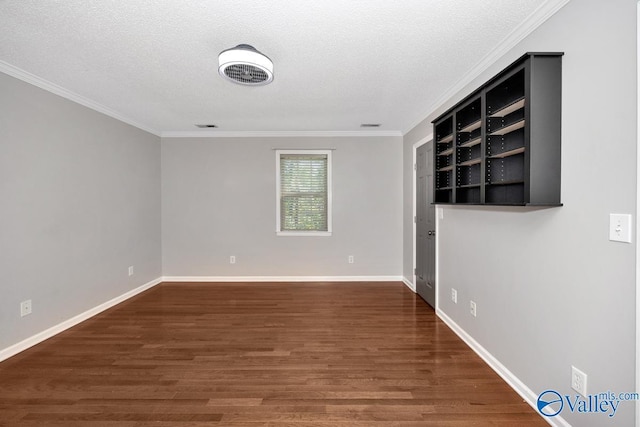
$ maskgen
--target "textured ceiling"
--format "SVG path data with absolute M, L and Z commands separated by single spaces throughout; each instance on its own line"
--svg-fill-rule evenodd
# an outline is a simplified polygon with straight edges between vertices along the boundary
M 381 123 L 380 131 L 404 133 L 432 111 L 438 101 L 497 46 L 551 4 L 554 0 L 353 0 L 255 0 L 251 2 L 199 0 L 0 0 L 0 70 L 15 69 L 57 86 L 129 122 L 158 134 L 180 132 L 359 131 L 361 123 Z M 232 84 L 217 75 L 217 53 L 241 43 L 251 44 L 274 61 L 274 82 L 268 86 L 250 87 Z M 220 129 L 199 131 L 194 124 L 215 123 Z

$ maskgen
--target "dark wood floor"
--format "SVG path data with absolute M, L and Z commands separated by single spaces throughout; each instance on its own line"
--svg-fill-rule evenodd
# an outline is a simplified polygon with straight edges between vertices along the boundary
M 188 284 L 164 283 L 0 364 L 0 425 L 7 426 L 263 426 L 544 426 L 548 425 L 438 318 L 432 309 L 400 283 L 328 283 Z

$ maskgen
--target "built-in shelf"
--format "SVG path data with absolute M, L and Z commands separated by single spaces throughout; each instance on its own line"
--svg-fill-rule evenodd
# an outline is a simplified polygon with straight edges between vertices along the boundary
M 481 159 L 479 158 L 475 159 L 474 159 L 466 161 L 459 163 L 459 166 L 470 166 L 481 163 Z
M 523 97 L 508 105 L 489 115 L 489 117 L 503 117 L 513 112 L 523 108 L 525 104 L 525 99 Z
M 446 204 L 529 206 L 561 206 L 561 140 L 562 52 L 534 52 L 525 54 L 433 121 L 433 133 L 436 137 L 433 151 L 434 185 L 434 204 Z
M 436 172 L 433 180 L 435 188 L 434 200 L 443 203 L 451 203 L 453 199 L 455 180 L 455 160 L 456 148 L 454 143 L 456 136 L 454 125 L 453 116 L 449 116 L 441 121 L 434 129 L 434 135 L 437 135 L 434 149 L 435 157 L 434 168 Z
M 525 120 L 524 119 L 504 127 L 490 133 L 489 135 L 492 136 L 499 135 L 497 136 L 505 135 L 519 129 L 524 128 L 525 124 Z
M 459 130 L 459 132 L 466 133 L 471 132 L 481 127 L 482 121 L 483 120 L 478 120 L 470 124 Z
M 526 152 L 525 151 L 525 147 L 522 147 L 507 151 L 497 154 L 489 156 L 490 159 L 500 159 L 512 156 Z
M 481 137 L 478 137 L 471 140 L 465 142 L 459 145 L 459 147 L 464 148 L 468 148 L 472 147 L 481 143 L 482 139 Z
M 453 134 L 450 134 L 437 141 L 437 143 L 441 144 L 448 143 L 453 141 Z

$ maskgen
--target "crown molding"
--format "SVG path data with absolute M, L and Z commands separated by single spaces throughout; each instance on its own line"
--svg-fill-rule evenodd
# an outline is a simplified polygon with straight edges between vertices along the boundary
M 398 130 L 394 131 L 267 131 L 222 131 L 218 130 L 190 131 L 166 131 L 162 132 L 142 124 L 84 96 L 78 94 L 12 65 L 0 60 L 0 72 L 8 75 L 52 93 L 125 123 L 160 137 L 167 138 L 240 137 L 402 137 L 402 132 Z
M 170 131 L 162 132 L 160 136 L 163 138 L 227 138 L 256 137 L 352 137 L 401 137 L 404 135 L 399 131 L 224 131 L 207 130 L 203 131 Z
M 0 72 L 8 75 L 62 97 L 120 121 L 157 136 L 161 136 L 159 131 L 151 128 L 127 117 L 103 105 L 83 96 L 62 87 L 3 61 L 0 60 Z
M 506 54 L 525 38 L 572 0 L 548 0 L 537 8 L 523 23 L 512 31 L 492 50 L 485 56 L 459 80 L 434 102 L 429 107 L 426 114 L 422 114 L 408 127 L 403 130 L 401 134 L 405 135 L 427 118 L 433 114 L 444 104 L 451 99 L 470 83 L 493 65 L 497 61 Z M 515 53 L 514 60 L 521 54 Z
M 159 131 L 142 124 L 84 96 L 71 91 L 10 64 L 0 60 L 0 71 L 6 74 L 89 108 L 147 132 L 164 138 L 259 137 L 400 137 L 406 134 L 423 121 L 485 71 L 493 64 L 526 37 L 568 3 L 571 0 L 548 0 L 535 10 L 524 23 L 512 31 L 490 52 L 484 57 L 456 83 L 451 87 L 428 108 L 426 114 L 420 114 L 412 124 L 403 130 L 391 131 L 242 131 Z

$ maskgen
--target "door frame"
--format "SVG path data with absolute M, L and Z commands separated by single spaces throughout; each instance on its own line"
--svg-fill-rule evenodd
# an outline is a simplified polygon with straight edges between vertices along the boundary
M 412 274 L 411 274 L 414 293 L 417 293 L 417 277 L 415 273 L 417 265 L 417 258 L 416 254 L 417 244 L 417 224 L 416 220 L 417 216 L 417 187 L 416 183 L 417 177 L 417 149 L 421 146 L 433 140 L 433 134 L 431 133 L 412 145 L 412 185 L 413 189 L 412 212 L 412 235 L 413 245 Z M 435 242 L 435 305 L 434 310 L 439 311 L 438 298 L 438 284 L 439 280 L 438 271 L 438 252 L 439 230 L 438 231 L 440 213 L 438 212 L 440 208 L 436 206 L 435 231 L 436 229 Z

